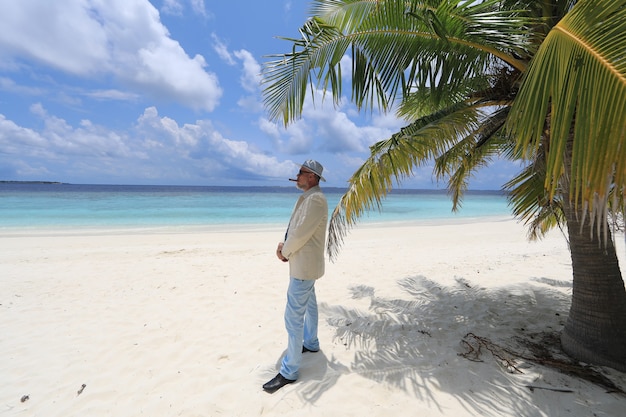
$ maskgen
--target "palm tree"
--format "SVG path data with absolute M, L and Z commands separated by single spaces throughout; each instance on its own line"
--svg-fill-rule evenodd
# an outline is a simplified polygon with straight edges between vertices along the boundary
M 394 135 L 371 146 L 371 155 L 350 179 L 349 187 L 332 214 L 329 230 L 329 255 L 334 258 L 348 231 L 365 211 L 378 206 L 396 183 L 411 175 L 412 169 L 434 159 L 436 179 L 446 179 L 455 210 L 459 208 L 471 174 L 497 156 L 525 162 L 519 176 L 507 183 L 514 214 L 528 222 L 531 237 L 539 237 L 553 226 L 567 226 L 572 260 L 574 281 L 571 311 L 561 338 L 565 351 L 579 360 L 626 370 L 626 293 L 607 221 L 607 212 L 623 213 L 626 175 L 625 123 L 626 119 L 626 0 L 487 0 L 480 2 L 453 0 L 314 0 L 311 17 L 301 28 L 302 39 L 286 39 L 293 44 L 293 51 L 265 64 L 265 102 L 271 116 L 287 124 L 300 116 L 308 85 L 313 84 L 330 91 L 335 102 L 341 99 L 341 58 L 348 52 L 352 59 L 352 99 L 359 108 L 396 109 L 409 123 Z
M 518 149 L 535 156 L 541 148 L 543 181 L 540 190 L 547 201 L 558 200 L 567 225 L 574 277 L 571 309 L 561 339 L 564 350 L 572 356 L 585 361 L 609 365 L 622 370 L 626 369 L 626 298 L 624 286 L 607 219 L 609 212 L 623 213 L 626 176 L 626 10 L 626 0 L 597 2 L 581 1 L 555 26 L 545 39 L 527 71 L 526 78 L 509 114 L 509 131 L 517 141 Z M 522 186 L 514 190 L 513 198 L 518 202 L 516 213 L 529 216 L 532 205 L 518 203 L 536 194 Z

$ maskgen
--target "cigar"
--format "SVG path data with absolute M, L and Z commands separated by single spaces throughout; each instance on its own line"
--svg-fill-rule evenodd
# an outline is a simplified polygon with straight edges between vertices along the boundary
M 289 181 L 297 182 L 297 179 L 295 179 L 289 178 Z

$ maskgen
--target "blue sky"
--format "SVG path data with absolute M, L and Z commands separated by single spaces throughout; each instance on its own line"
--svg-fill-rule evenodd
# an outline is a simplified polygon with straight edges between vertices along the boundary
M 391 115 L 359 114 L 347 98 L 337 109 L 331 103 L 307 102 L 302 118 L 288 127 L 269 121 L 262 105 L 260 70 L 268 55 L 289 52 L 291 44 L 276 37 L 296 37 L 311 4 L 305 0 L 269 0 L 245 2 L 194 0 L 0 0 L 0 176 L 0 180 L 44 180 L 90 184 L 245 185 L 287 185 L 301 162 L 312 157 L 325 166 L 326 185 L 342 187 L 368 155 L 368 147 L 398 130 L 404 124 Z M 496 160 L 492 168 L 480 172 L 469 185 L 473 189 L 499 189 L 517 170 L 510 164 Z M 401 183 L 404 188 L 442 188 L 432 181 L 431 166 L 416 170 L 414 177 Z

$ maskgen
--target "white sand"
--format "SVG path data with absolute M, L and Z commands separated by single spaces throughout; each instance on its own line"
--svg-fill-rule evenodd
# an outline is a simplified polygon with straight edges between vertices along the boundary
M 62 232 L 13 232 L 0 235 L 0 416 L 6 416 L 301 416 L 620 416 L 626 413 L 626 398 L 591 383 L 524 360 L 513 362 L 522 373 L 512 373 L 483 346 L 478 363 L 458 354 L 469 352 L 463 337 L 470 333 L 503 347 L 519 349 L 514 337 L 559 331 L 567 315 L 571 293 L 571 262 L 564 237 L 555 231 L 541 242 L 527 242 L 524 227 L 509 219 L 441 225 L 359 226 L 348 235 L 337 263 L 327 265 L 327 273 L 316 285 L 320 307 L 321 353 L 305 354 L 299 381 L 271 395 L 262 391 L 261 385 L 275 375 L 287 341 L 282 319 L 287 281 L 287 266 L 276 259 L 273 251 L 283 231 L 277 228 L 230 231 L 202 230 Z M 602 369 L 621 388 L 626 390 L 626 375 L 610 369 Z M 625 265 L 623 236 L 617 240 L 621 265 Z

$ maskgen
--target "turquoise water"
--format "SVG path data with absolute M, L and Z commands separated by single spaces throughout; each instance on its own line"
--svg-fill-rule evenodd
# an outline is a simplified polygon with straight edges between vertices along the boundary
M 294 204 L 301 191 L 291 187 L 196 187 L 174 186 L 127 186 L 59 184 L 23 184 L 1 183 L 0 188 L 0 230 L 12 228 L 77 227 L 141 227 L 219 225 L 283 225 L 287 222 Z M 411 221 L 501 216 L 511 216 L 505 196 L 497 192 L 469 192 L 459 213 L 452 213 L 450 198 L 443 191 L 413 190 L 398 190 L 393 192 L 384 200 L 382 212 L 374 210 L 362 217 L 361 222 Z M 343 189 L 327 188 L 325 192 L 331 212 L 343 194 Z

